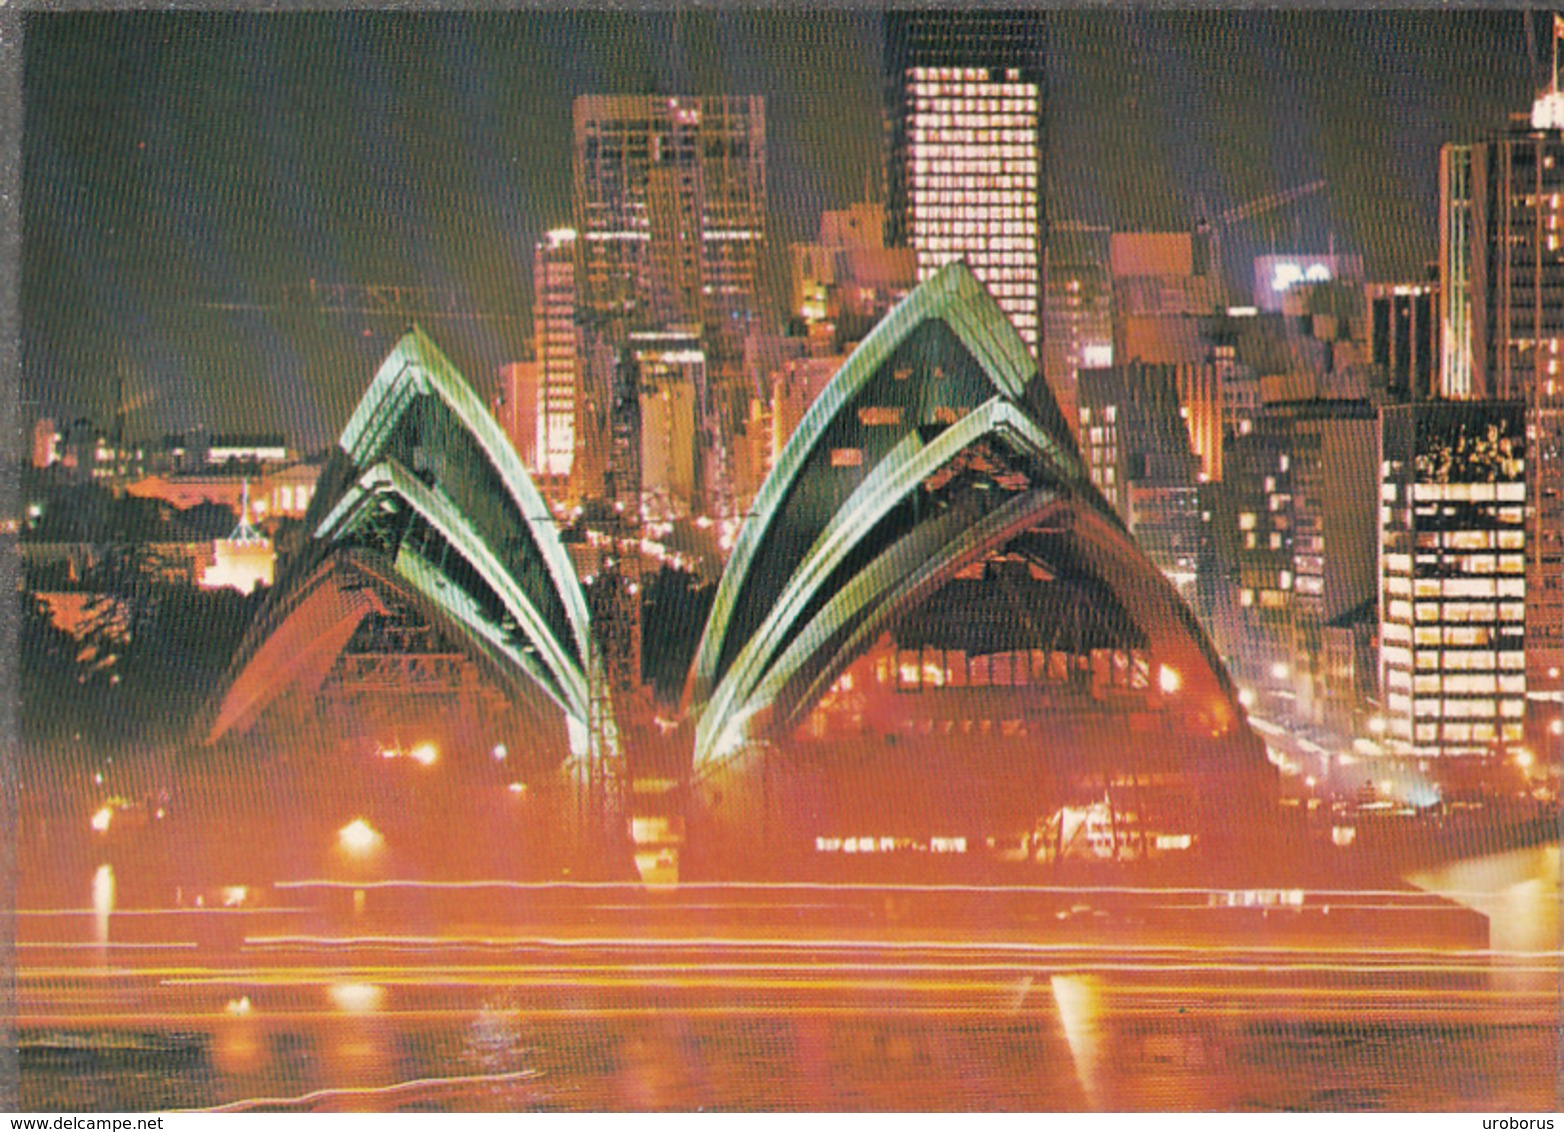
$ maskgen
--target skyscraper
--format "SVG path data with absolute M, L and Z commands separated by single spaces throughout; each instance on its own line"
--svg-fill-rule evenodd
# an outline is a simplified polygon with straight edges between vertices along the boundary
M 1381 371 L 1388 396 L 1399 401 L 1428 398 L 1436 387 L 1439 365 L 1438 286 L 1426 284 L 1369 284 L 1365 289 L 1370 312 L 1368 326 L 1371 361 Z
M 1134 363 L 1108 368 L 1079 370 L 1080 448 L 1094 484 L 1113 505 L 1147 555 L 1187 600 L 1194 597 L 1201 557 L 1202 528 L 1197 472 L 1200 461 L 1192 450 L 1174 366 Z
M 535 361 L 508 363 L 499 369 L 499 392 L 495 406 L 495 416 L 530 473 L 536 475 L 538 470 L 540 393 L 539 384 L 540 365 Z
M 887 11 L 884 24 L 888 143 L 888 236 L 891 244 L 915 249 L 920 282 L 947 263 L 964 258 L 1036 355 L 1040 346 L 1044 228 L 1043 168 L 1044 26 L 1038 11 Z
M 642 95 L 582 95 L 574 104 L 576 213 L 580 237 L 582 319 L 586 353 L 585 398 L 596 407 L 613 401 L 614 374 L 633 333 L 697 325 L 711 380 L 696 413 L 713 423 L 713 444 L 696 490 L 704 505 L 721 513 L 729 494 L 723 481 L 726 453 L 748 410 L 749 396 L 743 381 L 744 342 L 760 311 L 761 262 L 766 228 L 765 113 L 762 97 Z M 589 436 L 585 447 L 607 451 L 602 438 Z M 590 417 L 599 431 L 607 417 L 597 408 Z
M 581 240 L 583 307 L 600 318 L 625 320 L 627 330 L 700 322 L 708 351 L 723 358 L 741 358 L 743 338 L 756 312 L 766 210 L 764 99 L 759 96 L 588 95 L 577 99 L 574 106 L 576 211 Z
M 1286 699 L 1286 713 L 1299 722 L 1323 723 L 1328 700 L 1325 648 L 1327 628 L 1374 600 L 1378 470 L 1375 461 L 1377 422 L 1374 406 L 1363 400 L 1310 398 L 1264 405 L 1253 415 L 1250 432 L 1233 438 L 1225 451 L 1225 477 L 1216 535 L 1226 551 L 1225 574 L 1236 581 L 1241 636 L 1232 643 L 1234 661 L 1248 678 Z
M 1494 756 L 1523 740 L 1527 690 L 1526 615 L 1526 453 L 1523 403 L 1489 401 L 1480 403 L 1422 403 L 1387 407 L 1382 411 L 1380 537 L 1380 600 L 1381 677 L 1389 750 L 1400 754 Z
M 1050 226 L 1045 258 L 1044 320 L 1041 365 L 1049 385 L 1073 429 L 1078 426 L 1078 375 L 1081 370 L 1107 367 L 1113 364 L 1113 283 L 1110 270 L 1109 228 L 1068 221 Z
M 577 233 L 569 228 L 550 231 L 536 247 L 534 265 L 534 328 L 537 363 L 534 457 L 533 472 L 540 477 L 568 477 L 571 473 L 576 444 L 577 410 L 581 372 L 581 349 L 577 315 L 579 299 L 576 258 Z
M 648 520 L 669 521 L 690 516 L 697 508 L 696 490 L 710 443 L 706 420 L 698 408 L 706 399 L 706 358 L 693 327 L 675 327 L 668 330 L 632 333 L 630 346 L 637 370 L 639 402 L 641 507 Z
M 1527 439 L 1527 568 L 1526 575 L 1528 686 L 1532 694 L 1557 699 L 1564 684 L 1564 468 L 1564 377 L 1560 373 L 1564 336 L 1564 134 L 1564 96 L 1553 90 L 1536 100 L 1530 124 L 1505 136 L 1469 145 L 1446 145 L 1440 154 L 1440 309 L 1443 344 L 1439 391 L 1444 399 L 1517 399 L 1525 403 Z

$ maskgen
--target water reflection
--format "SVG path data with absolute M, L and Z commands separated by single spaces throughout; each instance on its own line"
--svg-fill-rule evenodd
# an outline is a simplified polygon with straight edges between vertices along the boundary
M 146 1036 L 128 1062 L 124 1034 L 81 1034 L 62 1046 L 62 1035 L 22 1035 L 22 1105 L 29 1110 L 123 1110 L 232 1104 L 250 1098 L 292 1098 L 285 1107 L 378 1111 L 410 1107 L 459 1110 L 943 1110 L 1388 1110 L 1539 1109 L 1552 1107 L 1557 1055 L 1553 1024 L 1395 1022 L 1363 1010 L 1356 1020 L 1303 1021 L 1283 1010 L 1242 1020 L 1219 1017 L 1216 1009 L 1182 1017 L 1145 1002 L 1123 1010 L 1120 996 L 1085 976 L 1052 979 L 1053 1000 L 1017 1019 L 988 1012 L 799 1020 L 761 1017 L 589 1017 L 529 1022 L 524 1044 L 507 1033 L 474 1033 L 474 1024 L 396 1025 L 384 1016 L 358 1015 L 262 1028 L 263 1016 L 228 1018 L 201 1048 Z
M 265 1066 L 267 1060 L 263 1033 L 258 1022 L 249 1011 L 234 1010 L 213 1036 L 212 1051 L 213 1065 L 220 1073 L 237 1078 L 255 1077 Z
M 1060 1022 L 1066 1037 L 1079 1082 L 1092 1110 L 1101 1111 L 1105 1108 L 1103 1082 L 1105 1039 L 1100 1022 L 1101 1006 L 1101 982 L 1093 976 L 1052 976 L 1050 983 Z
M 107 949 L 110 937 L 110 917 L 114 909 L 116 896 L 116 885 L 113 869 L 105 863 L 97 869 L 92 882 L 92 905 L 94 913 L 94 939 L 99 948 L 98 957 L 100 966 L 106 966 L 108 959 Z

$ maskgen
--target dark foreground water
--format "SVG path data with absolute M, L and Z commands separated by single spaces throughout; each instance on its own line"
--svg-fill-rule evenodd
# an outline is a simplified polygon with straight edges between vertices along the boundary
M 231 1105 L 262 1110 L 755 1110 L 788 1109 L 995 1110 L 1171 1109 L 1272 1110 L 1552 1110 L 1558 1103 L 1558 1029 L 1547 1021 L 1521 1024 L 1224 1017 L 1219 1010 L 1079 1021 L 1051 1009 L 986 1017 L 960 1010 L 849 1017 L 669 1012 L 598 1018 L 532 1018 L 498 1000 L 462 1024 L 404 1026 L 382 1018 L 329 1026 L 260 1025 L 243 1018 L 210 1033 L 32 1032 L 22 1035 L 21 1100 L 25 1110 L 140 1110 Z

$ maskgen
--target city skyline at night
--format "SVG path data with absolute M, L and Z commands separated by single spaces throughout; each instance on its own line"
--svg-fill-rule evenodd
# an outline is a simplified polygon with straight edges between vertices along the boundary
M 648 16 L 428 14 L 407 20 L 368 14 L 261 16 L 30 14 L 24 46 L 24 403 L 44 414 L 112 415 L 117 379 L 134 429 L 146 435 L 194 427 L 287 431 L 305 450 L 323 447 L 354 395 L 334 374 L 373 363 L 397 333 L 371 317 L 338 316 L 292 298 L 309 284 L 424 287 L 440 298 L 441 322 L 455 359 L 482 383 L 522 356 L 530 324 L 532 247 L 550 230 L 571 222 L 570 101 L 581 93 L 755 94 L 767 99 L 770 218 L 763 283 L 774 302 L 782 292 L 787 245 L 811 233 L 821 211 L 882 193 L 882 36 L 876 15 L 851 13 L 801 24 L 782 14 Z M 1248 201 L 1323 176 L 1331 192 L 1308 208 L 1227 234 L 1228 255 L 1335 240 L 1364 254 L 1371 277 L 1415 279 L 1437 251 L 1437 148 L 1499 132 L 1535 93 L 1522 17 L 1512 13 L 1226 13 L 1190 14 L 1050 13 L 1045 110 L 1048 219 L 1174 231 Z M 243 396 L 256 381 L 287 393 L 274 401 Z M 349 61 L 342 71 L 310 66 L 322 52 Z M 1483 53 L 1492 67 L 1461 68 L 1462 51 Z
M 15 1050 L 0 1049 L 0 1106 L 40 1111 L 592 1110 L 1547 1111 L 1562 1099 L 1559 801 L 1564 793 L 1564 362 L 1564 12 L 845 9 L 23 13 L 19 445 L 0 529 L 16 549 L 16 732 L 8 747 Z

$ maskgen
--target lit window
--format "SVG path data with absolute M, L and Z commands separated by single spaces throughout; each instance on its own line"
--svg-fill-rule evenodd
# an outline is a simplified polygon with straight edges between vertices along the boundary
M 858 415 L 861 424 L 868 427 L 883 426 L 896 426 L 902 423 L 902 409 L 898 406 L 870 406 L 859 409 Z

